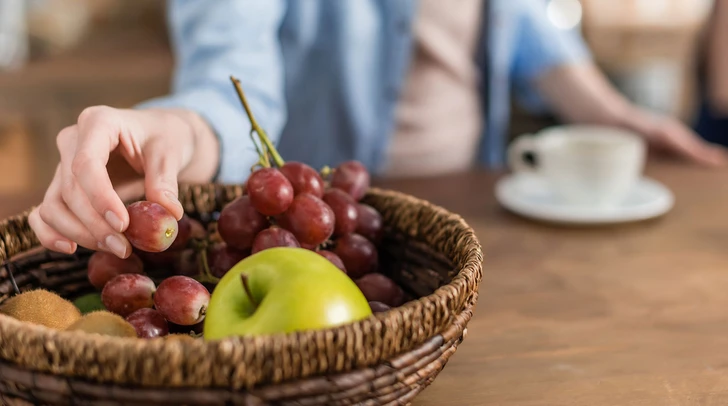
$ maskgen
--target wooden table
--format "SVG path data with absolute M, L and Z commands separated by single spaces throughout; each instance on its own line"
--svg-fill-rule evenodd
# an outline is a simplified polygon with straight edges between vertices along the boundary
M 479 304 L 465 341 L 433 385 L 416 399 L 416 406 L 475 405 L 524 406 L 544 405 L 613 406 L 643 405 L 647 406 L 728 405 L 728 229 L 728 181 L 728 171 L 711 171 L 665 163 L 650 165 L 649 174 L 667 184 L 677 195 L 677 207 L 665 218 L 645 223 L 598 229 L 560 228 L 526 221 L 504 212 L 495 202 L 492 193 L 497 174 L 482 173 L 423 180 L 389 181 L 379 184 L 422 197 L 463 215 L 478 233 L 485 250 L 485 274 Z M 36 202 L 40 195 L 30 196 L 0 197 L 0 214 L 4 217 Z
M 493 199 L 494 174 L 480 173 L 431 180 L 386 182 L 382 185 L 414 194 L 462 214 L 479 235 L 485 252 L 484 277 L 478 306 L 466 339 L 434 384 L 417 398 L 416 406 L 471 405 L 527 406 L 543 405 L 608 406 L 728 405 L 728 207 L 728 171 L 711 171 L 669 164 L 651 164 L 648 174 L 670 186 L 677 198 L 676 208 L 662 220 L 603 229 L 560 228 L 527 221 L 505 213 Z

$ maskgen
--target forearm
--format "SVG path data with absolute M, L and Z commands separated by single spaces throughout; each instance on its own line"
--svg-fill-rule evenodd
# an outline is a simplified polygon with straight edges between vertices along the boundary
M 607 125 L 621 125 L 632 108 L 630 102 L 617 92 L 598 69 L 591 63 L 565 65 L 552 69 L 539 77 L 536 84 L 540 94 L 544 97 L 555 114 L 563 120 L 572 123 L 589 123 Z
M 648 135 L 657 130 L 657 124 L 653 115 L 633 104 L 617 91 L 595 65 L 588 63 L 567 65 L 553 69 L 537 79 L 537 86 L 540 92 L 552 108 L 557 116 L 569 123 L 583 123 L 622 127 L 643 134 Z
M 177 109 L 196 113 L 191 120 L 195 125 L 200 147 L 209 147 L 214 137 L 219 143 L 215 163 L 216 181 L 224 183 L 240 183 L 245 181 L 251 167 L 259 159 L 249 136 L 251 126 L 230 80 L 230 74 L 240 79 L 254 114 L 274 143 L 279 139 L 285 122 L 286 112 L 283 76 L 283 63 L 278 36 L 280 24 L 285 14 L 285 3 L 281 0 L 241 0 L 234 2 L 223 0 L 192 1 L 176 0 L 169 3 L 169 18 L 173 48 L 177 61 L 173 91 L 171 95 L 143 103 L 138 108 Z M 208 149 L 204 156 L 212 156 L 213 152 Z M 209 167 L 204 167 L 203 173 L 208 174 Z

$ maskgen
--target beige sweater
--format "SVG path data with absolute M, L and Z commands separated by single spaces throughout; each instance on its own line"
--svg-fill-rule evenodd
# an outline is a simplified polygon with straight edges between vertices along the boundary
M 414 38 L 415 44 L 412 62 L 396 113 L 396 129 L 390 146 L 385 172 L 386 176 L 423 176 L 462 171 L 470 167 L 474 162 L 483 124 L 478 89 L 479 73 L 474 60 L 480 31 L 482 0 L 421 0 L 414 26 Z

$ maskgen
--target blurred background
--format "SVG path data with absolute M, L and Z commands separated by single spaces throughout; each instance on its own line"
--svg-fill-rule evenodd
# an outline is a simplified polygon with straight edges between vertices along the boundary
M 100 104 L 125 107 L 167 92 L 173 63 L 167 39 L 163 0 L 0 0 L 0 202 L 12 202 L 11 195 L 36 193 L 39 200 L 51 178 L 58 159 L 54 138 L 59 130 L 73 123 L 83 107 Z M 696 110 L 695 89 L 695 72 L 703 30 L 710 15 L 714 0 L 548 0 L 548 18 L 560 29 L 578 30 L 584 35 L 597 61 L 613 81 L 630 99 L 644 106 L 673 114 L 687 121 L 692 121 Z M 513 136 L 552 124 L 549 117 L 533 117 L 516 108 L 513 120 Z

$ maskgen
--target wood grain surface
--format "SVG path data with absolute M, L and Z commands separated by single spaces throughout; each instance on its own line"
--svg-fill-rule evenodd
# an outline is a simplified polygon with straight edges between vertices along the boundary
M 478 307 L 469 327 L 468 337 L 435 382 L 417 398 L 415 405 L 488 405 L 511 406 L 560 405 L 598 406 L 629 405 L 653 406 L 728 405 L 728 193 L 728 171 L 713 171 L 669 163 L 652 163 L 647 173 L 673 189 L 677 200 L 675 209 L 661 220 L 598 229 L 557 227 L 529 222 L 506 213 L 495 202 L 492 191 L 497 174 L 481 173 L 427 180 L 386 182 L 382 184 L 432 201 L 460 214 L 476 229 L 485 251 L 484 277 Z
M 492 195 L 498 173 L 478 172 L 430 179 L 379 181 L 378 185 L 419 196 L 461 214 L 476 230 L 485 248 L 485 273 L 478 308 L 469 328 L 468 337 L 432 386 L 415 399 L 416 406 L 471 405 L 530 406 L 540 405 L 595 406 L 679 406 L 728 405 L 728 171 L 713 171 L 671 163 L 650 163 L 648 174 L 669 186 L 677 196 L 676 208 L 664 218 L 641 223 L 603 228 L 568 228 L 535 223 L 511 215 L 500 208 Z M 0 197 L 0 215 L 5 218 L 40 200 L 42 193 Z

